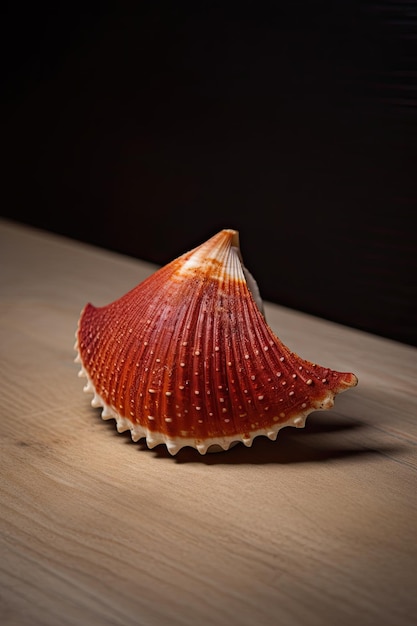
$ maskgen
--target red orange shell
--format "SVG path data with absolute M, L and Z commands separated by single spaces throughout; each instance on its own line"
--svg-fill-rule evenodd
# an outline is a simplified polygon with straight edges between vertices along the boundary
M 256 436 L 264 435 L 274 440 L 281 427 L 290 426 L 303 427 L 308 414 L 315 410 L 331 408 L 336 394 L 358 383 L 355 374 L 337 372 L 302 359 L 282 343 L 265 321 L 255 283 L 242 264 L 236 230 L 223 230 L 203 244 L 166 265 L 121 298 L 106 306 L 97 308 L 88 303 L 82 311 L 78 326 L 76 347 L 82 375 L 89 379 L 84 390 L 94 392 L 93 405 L 103 407 L 102 418 L 115 418 L 119 431 L 130 430 L 134 441 L 145 438 L 150 448 L 164 442 L 172 455 L 185 446 L 192 446 L 204 455 L 209 449 L 226 449 L 239 440 L 249 447 Z

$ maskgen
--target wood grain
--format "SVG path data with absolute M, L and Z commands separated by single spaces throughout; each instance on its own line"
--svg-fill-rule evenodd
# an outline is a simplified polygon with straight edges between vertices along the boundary
M 417 349 L 267 303 L 266 312 L 270 325 L 286 344 L 302 356 L 334 368 L 356 372 L 360 386 L 337 398 L 333 411 L 311 414 L 304 430 L 284 429 L 275 442 L 259 438 L 249 450 L 240 445 L 225 454 L 201 456 L 194 450 L 184 449 L 173 459 L 162 446 L 151 451 L 116 432 L 114 422 L 103 422 L 83 391 L 73 353 L 74 334 L 80 310 L 88 300 L 98 305 L 114 300 L 151 273 L 154 266 L 5 221 L 0 223 L 1 414 L 0 427 L 0 623 L 6 626 L 107 625 L 289 625 L 347 624 L 412 626 L 417 612 L 417 455 Z

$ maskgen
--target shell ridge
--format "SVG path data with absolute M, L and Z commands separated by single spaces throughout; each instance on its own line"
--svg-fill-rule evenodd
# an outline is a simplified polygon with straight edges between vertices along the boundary
M 194 280 L 193 288 L 187 300 L 188 306 L 182 309 L 182 316 L 177 318 L 170 340 L 165 347 L 166 356 L 173 345 L 175 349 L 171 351 L 172 383 L 175 387 L 172 392 L 168 390 L 168 394 L 173 394 L 173 402 L 170 395 L 160 398 L 161 403 L 165 410 L 165 418 L 166 424 L 158 424 L 161 430 L 167 428 L 166 438 L 170 436 L 171 430 L 175 431 L 177 424 L 181 424 L 182 435 L 189 434 L 192 430 L 192 416 L 195 410 L 195 392 L 199 391 L 196 385 L 199 379 L 198 357 L 202 352 L 200 343 L 198 322 L 202 320 L 204 315 L 203 306 L 204 282 Z M 161 397 L 161 389 L 157 392 Z M 160 413 L 164 416 L 163 409 Z
M 223 281 L 220 292 L 222 316 L 214 316 L 215 324 L 214 328 L 215 336 L 221 339 L 216 342 L 218 347 L 216 369 L 211 379 L 216 381 L 213 392 L 215 400 L 214 410 L 219 422 L 219 431 L 223 430 L 224 434 L 232 432 L 235 437 L 239 431 L 236 408 L 240 406 L 240 423 L 245 416 L 245 412 L 243 408 L 243 397 L 239 398 L 236 392 L 236 362 L 236 356 L 235 345 L 240 351 L 240 342 L 233 341 L 238 332 L 238 303 L 241 297 L 245 297 L 248 291 L 242 263 L 238 248 L 232 246 L 229 251 L 227 271 L 224 272 Z M 225 445 L 229 447 L 231 442 L 226 439 Z
M 212 417 L 217 416 L 218 422 L 220 414 L 223 421 L 231 418 L 226 414 L 228 410 L 229 398 L 229 391 L 225 374 L 225 366 L 223 354 L 223 350 L 227 343 L 227 335 L 229 331 L 228 321 L 225 314 L 224 301 L 224 287 L 219 285 L 217 292 L 217 314 L 213 314 L 206 330 L 206 341 L 207 359 L 205 364 L 206 392 L 206 397 L 208 393 L 209 408 L 208 417 Z M 219 424 L 220 430 L 221 433 L 221 424 Z

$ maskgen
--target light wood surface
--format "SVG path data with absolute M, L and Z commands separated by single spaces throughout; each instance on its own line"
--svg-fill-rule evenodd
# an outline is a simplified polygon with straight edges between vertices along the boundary
M 99 410 L 91 407 L 74 361 L 74 335 L 80 310 L 88 300 L 99 306 L 116 299 L 155 270 L 155 266 L 4 221 L 0 223 L 1 412 L 0 431 L 0 622 L 3 626 L 128 625 L 323 625 L 413 625 L 417 618 L 417 349 L 267 303 L 266 314 L 270 326 L 287 345 L 307 359 L 359 376 L 359 386 L 337 397 L 332 411 L 312 413 L 304 430 L 285 428 L 274 442 L 259 437 L 251 448 L 237 447 L 225 453 L 202 456 L 189 448 L 172 457 L 161 447 L 151 450 L 115 430 L 115 422 L 102 422 Z

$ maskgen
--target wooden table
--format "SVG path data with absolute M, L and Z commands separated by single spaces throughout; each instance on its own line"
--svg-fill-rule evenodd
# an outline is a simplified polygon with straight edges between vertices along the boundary
M 99 306 L 116 299 L 155 270 L 155 266 L 8 222 L 0 222 L 1 407 L 0 438 L 0 623 L 4 626 L 127 625 L 249 625 L 412 625 L 417 621 L 417 349 L 267 303 L 268 324 L 289 347 L 311 361 L 359 375 L 359 386 L 337 397 L 332 411 L 312 413 L 304 430 L 285 428 L 274 442 L 258 437 L 251 449 L 240 445 L 227 452 L 203 456 L 188 448 L 172 458 L 162 446 L 151 450 L 116 431 L 114 421 L 104 422 L 86 394 L 74 360 L 74 335 L 80 310 L 88 300 Z

